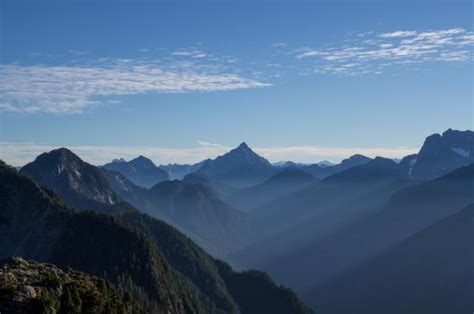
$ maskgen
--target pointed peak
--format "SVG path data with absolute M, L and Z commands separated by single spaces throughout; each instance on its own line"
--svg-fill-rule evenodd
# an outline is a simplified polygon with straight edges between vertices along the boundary
M 235 153 L 247 155 L 256 155 L 256 153 L 244 142 L 243 141 L 240 145 L 233 149 L 228 153 L 232 154 L 236 154 Z
M 142 155 L 139 155 L 139 156 L 131 160 L 131 162 L 134 161 L 151 161 L 150 159 Z
M 139 156 L 135 158 L 128 162 L 130 163 L 128 164 L 135 165 L 139 164 L 152 167 L 156 167 L 152 160 L 142 155 L 139 155 Z
M 250 147 L 245 143 L 247 142 L 242 142 L 237 148 L 237 149 L 242 150 L 251 150 Z

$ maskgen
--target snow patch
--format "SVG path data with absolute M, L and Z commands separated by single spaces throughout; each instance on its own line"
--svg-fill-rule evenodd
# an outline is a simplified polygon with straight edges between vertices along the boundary
M 125 191 L 129 191 L 124 181 L 122 180 L 121 179 L 118 175 L 116 175 L 116 179 Z
M 108 200 L 109 205 L 110 204 L 114 204 L 114 200 L 113 202 L 111 195 L 109 195 L 107 196 Z
M 59 164 L 58 166 L 57 164 L 57 170 L 58 174 L 61 174 L 64 169 L 64 165 L 63 164 Z
M 463 157 L 468 158 L 470 154 L 470 150 L 468 150 L 461 148 L 452 148 L 452 151 L 459 155 Z
M 413 168 L 417 161 L 417 158 L 414 158 L 409 161 L 409 165 L 408 176 L 411 177 L 412 175 Z

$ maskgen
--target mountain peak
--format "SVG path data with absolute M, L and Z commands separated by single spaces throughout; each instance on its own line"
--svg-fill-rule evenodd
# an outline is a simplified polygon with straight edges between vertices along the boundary
M 243 142 L 235 149 L 240 150 L 251 150 L 251 148 L 245 143 L 247 142 Z
M 139 156 L 131 160 L 134 161 L 132 160 L 141 161 L 151 161 L 150 159 L 142 155 L 139 155 Z
M 142 155 L 141 155 L 127 162 L 112 162 L 105 165 L 102 167 L 110 171 L 116 171 L 120 173 L 133 183 L 142 187 L 149 188 L 160 182 L 168 180 L 169 176 L 167 172 L 161 168 L 157 167 L 150 159 Z
M 234 156 L 238 158 L 242 158 L 246 159 L 250 158 L 252 159 L 256 159 L 263 158 L 256 153 L 244 142 L 242 142 L 239 146 L 233 149 L 226 154 L 222 155 L 225 156 Z
M 52 150 L 48 153 L 44 153 L 50 156 L 71 156 L 78 157 L 77 155 L 70 150 L 64 147 L 63 147 L 56 149 Z
M 112 163 L 120 163 L 125 162 L 127 161 L 123 158 L 117 158 L 119 159 L 114 159 L 113 158 Z
M 212 180 L 216 180 L 237 187 L 249 186 L 255 184 L 260 183 L 267 179 L 274 173 L 274 169 L 269 161 L 255 153 L 244 141 L 237 147 L 223 155 L 217 157 L 216 159 L 207 161 L 197 172 L 201 174 L 204 174 Z
M 152 168 L 156 168 L 156 166 L 151 159 L 148 158 L 142 155 L 139 155 L 139 156 L 133 159 L 129 162 L 131 165 L 135 165 L 139 164 L 140 166 Z
M 363 155 L 359 154 L 355 154 L 346 159 L 342 160 L 343 161 L 339 164 L 345 167 L 349 167 L 356 166 L 360 165 L 367 164 L 371 159 Z
M 115 204 L 120 201 L 107 182 L 105 177 L 99 169 L 94 166 L 87 163 L 67 148 L 60 148 L 40 155 L 32 162 L 22 167 L 21 172 L 33 178 L 39 183 L 54 190 L 60 194 L 64 193 L 70 196 L 70 204 L 78 209 L 93 208 L 97 209 L 104 204 L 110 205 Z
M 62 147 L 63 148 L 54 149 L 49 152 L 45 152 L 38 156 L 35 160 L 39 162 L 45 163 L 62 165 L 74 163 L 79 163 L 83 161 L 78 156 L 70 150 L 66 148 Z
M 393 160 L 391 159 L 378 156 L 377 157 L 367 163 L 367 166 L 370 166 L 374 168 L 380 168 L 393 169 L 397 168 L 397 163 Z

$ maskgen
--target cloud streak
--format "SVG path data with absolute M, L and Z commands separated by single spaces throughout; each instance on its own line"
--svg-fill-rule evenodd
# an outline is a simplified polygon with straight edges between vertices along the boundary
M 266 87 L 271 84 L 246 77 L 217 65 L 211 66 L 201 63 L 186 61 L 174 62 L 165 64 L 160 61 L 121 59 L 101 59 L 78 65 L 49 66 L 45 65 L 28 65 L 6 64 L 0 65 L 0 110 L 28 113 L 44 112 L 49 113 L 79 113 L 93 107 L 107 103 L 104 98 L 112 96 L 118 96 L 151 93 L 177 93 L 222 91 Z M 193 54 L 191 58 L 203 58 L 202 54 Z
M 472 61 L 472 48 L 474 44 L 474 33 L 461 28 L 422 32 L 401 30 L 387 33 L 376 34 L 372 32 L 361 34 L 347 44 L 319 49 L 306 48 L 298 50 L 294 57 L 299 60 L 310 60 L 313 72 L 325 74 L 349 75 L 373 73 L 378 74 L 383 73 L 386 68 L 392 66 L 402 67 L 406 65 L 433 62 L 465 62 Z
M 185 148 L 175 148 L 144 146 L 66 146 L 89 163 L 100 165 L 109 162 L 114 159 L 119 158 L 131 159 L 139 155 L 143 155 L 149 157 L 157 164 L 180 163 L 194 163 L 209 158 L 214 158 L 229 151 L 232 147 L 207 142 L 199 141 L 197 147 Z M 255 151 L 273 162 L 284 160 L 292 160 L 298 162 L 317 162 L 326 159 L 336 162 L 355 154 L 363 154 L 370 157 L 381 156 L 393 158 L 399 158 L 411 154 L 416 153 L 418 149 L 405 147 L 397 148 L 359 148 L 327 147 L 309 145 L 305 146 L 269 147 L 255 147 Z M 31 143 L 16 143 L 2 142 L 0 146 L 0 158 L 9 164 L 17 166 L 26 164 L 42 153 L 62 146 Z

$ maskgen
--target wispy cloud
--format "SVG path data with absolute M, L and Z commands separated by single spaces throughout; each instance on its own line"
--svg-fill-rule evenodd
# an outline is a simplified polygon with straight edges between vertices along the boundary
M 213 143 L 206 141 L 202 141 L 200 140 L 196 142 L 201 146 L 208 147 L 227 148 L 226 146 L 219 144 Z
M 198 146 L 189 148 L 175 148 L 144 146 L 67 146 L 86 161 L 98 165 L 104 164 L 116 158 L 131 159 L 139 155 L 144 155 L 150 158 L 157 164 L 180 163 L 194 163 L 209 158 L 214 158 L 229 151 L 233 147 L 198 140 Z M 255 151 L 273 162 L 283 160 L 291 160 L 299 162 L 317 162 L 326 159 L 336 162 L 354 154 L 363 154 L 370 157 L 381 156 L 393 158 L 398 158 L 418 152 L 415 148 L 400 147 L 396 148 L 359 148 L 327 147 L 308 145 L 306 146 L 266 147 L 255 147 Z M 12 165 L 23 165 L 31 161 L 40 154 L 61 147 L 56 145 L 29 143 L 16 143 L 0 142 L 0 158 Z
M 203 58 L 208 56 L 209 54 L 203 51 L 199 50 L 190 49 L 186 49 L 184 50 L 180 50 L 171 52 L 170 54 L 173 56 L 189 57 L 196 58 Z
M 177 93 L 222 91 L 263 87 L 271 84 L 250 78 L 217 64 L 212 65 L 186 60 L 164 62 L 160 60 L 138 59 L 115 59 L 103 58 L 78 64 L 53 66 L 47 65 L 38 65 L 0 64 L 0 110 L 30 113 L 38 112 L 57 113 L 79 113 L 89 108 L 107 103 L 104 99 L 109 96 L 115 96 L 151 93 Z M 200 54 L 194 54 L 190 57 L 200 58 Z
M 390 38 L 405 37 L 409 37 L 414 36 L 418 33 L 415 31 L 396 31 L 394 32 L 384 33 L 380 34 L 380 37 L 385 38 Z
M 283 48 L 287 47 L 287 44 L 283 42 L 280 42 L 272 44 L 272 47 L 275 48 Z
M 73 55 L 80 56 L 84 55 L 92 53 L 90 52 L 92 51 L 80 50 L 69 50 L 68 52 Z
M 392 32 L 377 34 L 372 32 L 361 34 L 354 39 L 343 45 L 317 49 L 307 48 L 298 50 L 295 54 L 295 58 L 300 60 L 307 59 L 312 61 L 311 65 L 314 73 L 350 75 L 372 73 L 378 74 L 383 72 L 387 67 L 395 65 L 400 66 L 416 63 L 466 61 L 472 61 L 472 46 L 474 46 L 474 33 L 461 28 L 421 32 L 401 30 Z

